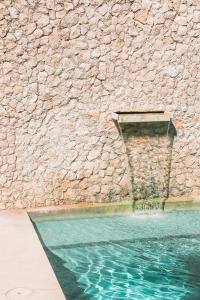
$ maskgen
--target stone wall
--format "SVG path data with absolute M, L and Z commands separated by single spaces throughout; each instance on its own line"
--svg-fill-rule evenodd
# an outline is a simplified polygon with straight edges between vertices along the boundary
M 200 0 L 70 0 L 2 0 L 0 4 L 0 159 L 0 208 L 19 207 L 29 207 L 73 203 L 83 201 L 110 201 L 123 200 L 130 197 L 131 184 L 125 145 L 111 117 L 113 112 L 120 111 L 165 110 L 171 114 L 177 131 L 173 146 L 170 185 L 170 196 L 196 196 L 200 194 L 200 75 Z

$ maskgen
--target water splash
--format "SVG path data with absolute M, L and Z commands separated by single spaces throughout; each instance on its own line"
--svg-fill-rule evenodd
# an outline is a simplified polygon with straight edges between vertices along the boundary
M 161 213 L 164 209 L 165 198 L 161 199 L 162 198 L 156 198 L 152 199 L 138 200 L 133 202 L 133 212 L 136 213 L 155 214 L 153 213 L 160 211 Z

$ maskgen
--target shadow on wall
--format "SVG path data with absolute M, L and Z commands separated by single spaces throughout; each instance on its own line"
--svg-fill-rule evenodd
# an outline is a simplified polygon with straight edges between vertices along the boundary
M 121 132 L 126 148 L 129 167 L 129 173 L 131 178 L 132 194 L 132 200 L 158 198 L 168 198 L 169 194 L 170 175 L 174 137 L 176 136 L 176 130 L 172 122 L 148 122 L 146 123 L 127 123 L 121 124 Z

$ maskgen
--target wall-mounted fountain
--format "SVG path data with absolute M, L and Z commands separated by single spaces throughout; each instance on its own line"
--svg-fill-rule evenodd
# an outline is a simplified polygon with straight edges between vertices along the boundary
M 132 190 L 131 191 L 131 196 L 134 201 L 134 206 L 143 209 L 141 210 L 163 208 L 165 200 L 169 195 L 170 172 L 171 166 L 173 142 L 175 131 L 170 115 L 162 111 L 152 111 L 150 112 L 117 112 L 113 114 L 113 119 L 121 134 L 125 142 L 129 169 Z M 138 200 L 146 200 L 144 201 L 136 201 Z

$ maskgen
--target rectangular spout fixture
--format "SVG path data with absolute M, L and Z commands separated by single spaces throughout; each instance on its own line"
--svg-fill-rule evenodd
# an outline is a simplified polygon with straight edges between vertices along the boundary
M 155 122 L 169 122 L 171 119 L 170 115 L 167 113 L 163 111 L 152 111 L 150 112 L 119 112 L 113 113 L 113 120 L 117 121 L 119 123 L 136 123 Z

